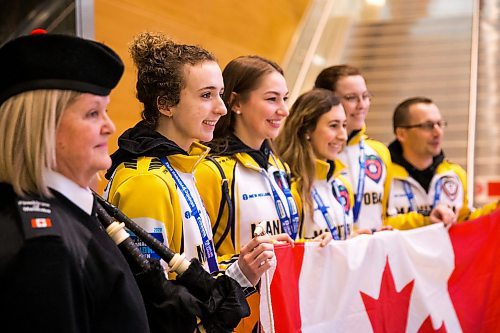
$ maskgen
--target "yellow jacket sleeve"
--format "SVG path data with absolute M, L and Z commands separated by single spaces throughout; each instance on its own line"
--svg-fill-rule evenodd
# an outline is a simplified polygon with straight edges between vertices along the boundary
M 465 221 L 472 220 L 491 213 L 498 209 L 500 205 L 500 201 L 495 202 L 489 203 L 478 208 L 472 210 L 468 210 L 467 214 L 462 217 L 462 220 L 459 219 L 459 221 Z
M 167 185 L 164 180 L 153 174 L 147 174 L 132 176 L 121 182 L 119 173 L 117 173 L 113 180 L 113 185 L 110 190 L 109 197 L 110 202 L 117 206 L 124 214 L 133 219 L 140 225 L 148 221 L 159 221 L 164 225 L 167 237 L 166 241 L 168 246 L 175 252 L 181 252 L 182 232 L 182 221 L 175 221 L 174 207 L 175 203 L 179 199 L 177 195 L 171 195 L 170 189 Z
M 424 226 L 430 224 L 429 217 L 424 216 L 416 212 L 410 212 L 408 213 L 395 215 L 393 216 L 387 216 L 385 220 L 385 225 L 389 225 L 396 229 L 403 230 L 413 229 Z

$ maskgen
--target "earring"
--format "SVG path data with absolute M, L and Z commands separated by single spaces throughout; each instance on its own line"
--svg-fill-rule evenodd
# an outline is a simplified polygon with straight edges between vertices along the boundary
M 239 111 L 233 111 L 235 114 L 240 115 L 241 113 L 241 111 L 237 110 Z
M 309 135 L 307 135 L 305 136 L 306 140 L 310 141 L 309 140 L 311 139 Z

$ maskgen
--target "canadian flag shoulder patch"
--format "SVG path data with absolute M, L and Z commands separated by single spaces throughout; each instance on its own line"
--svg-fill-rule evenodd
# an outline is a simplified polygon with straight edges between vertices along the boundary
M 35 229 L 51 228 L 52 227 L 52 223 L 50 218 L 32 218 L 31 221 L 31 227 Z

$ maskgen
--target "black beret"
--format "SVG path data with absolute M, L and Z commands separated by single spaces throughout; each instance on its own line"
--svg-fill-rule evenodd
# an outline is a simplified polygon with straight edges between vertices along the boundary
M 123 63 L 119 57 L 113 50 L 101 43 L 73 36 L 54 34 L 33 34 L 11 40 L 0 48 L 0 105 L 9 98 L 22 92 L 40 89 L 53 89 L 70 90 L 104 96 L 108 95 L 118 83 L 123 73 L 124 67 Z

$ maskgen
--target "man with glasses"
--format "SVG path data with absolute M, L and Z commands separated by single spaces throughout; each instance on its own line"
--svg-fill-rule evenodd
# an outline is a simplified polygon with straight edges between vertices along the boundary
M 444 132 L 447 122 L 443 120 L 438 107 L 428 97 L 413 97 L 404 101 L 397 106 L 393 115 L 393 128 L 396 138 L 389 146 L 392 162 L 393 179 L 388 204 L 388 214 L 394 216 L 390 220 L 393 227 L 400 229 L 409 229 L 426 225 L 431 223 L 429 216 L 434 208 L 439 207 L 439 213 L 443 222 L 449 224 L 459 221 L 470 219 L 491 211 L 497 205 L 485 207 L 483 211 L 478 210 L 473 213 L 469 207 L 467 196 L 466 171 L 457 164 L 446 160 L 441 145 Z M 398 218 L 397 214 L 406 214 L 404 218 Z

